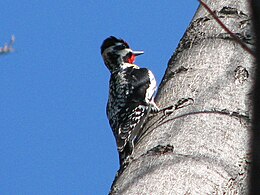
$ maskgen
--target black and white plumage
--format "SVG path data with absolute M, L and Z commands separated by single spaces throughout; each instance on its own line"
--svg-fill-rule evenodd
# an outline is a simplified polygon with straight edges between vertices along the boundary
M 120 160 L 120 165 L 122 165 L 127 158 L 132 154 L 135 142 L 145 121 L 150 113 L 158 112 L 158 108 L 154 102 L 154 96 L 156 89 L 156 81 L 152 72 L 146 68 L 141 68 L 134 64 L 135 57 L 143 53 L 140 51 L 133 51 L 125 41 L 111 36 L 104 41 L 101 47 L 101 53 L 105 64 L 111 73 L 109 89 L 109 99 L 107 105 L 107 115 L 117 143 Z

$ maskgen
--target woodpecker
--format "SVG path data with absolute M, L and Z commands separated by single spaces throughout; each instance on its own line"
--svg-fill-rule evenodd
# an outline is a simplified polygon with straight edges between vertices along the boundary
M 141 68 L 134 63 L 136 56 L 143 54 L 143 51 L 134 51 L 129 47 L 128 43 L 121 39 L 112 36 L 105 39 L 101 47 L 101 54 L 105 64 L 111 74 L 109 85 L 109 96 L 106 111 L 109 122 L 116 140 L 118 152 L 119 152 L 120 166 L 122 166 L 133 152 L 135 142 L 140 134 L 140 132 L 150 113 L 155 113 L 159 111 L 159 109 L 154 101 L 154 96 L 157 88 L 155 78 L 152 72 L 146 68 Z

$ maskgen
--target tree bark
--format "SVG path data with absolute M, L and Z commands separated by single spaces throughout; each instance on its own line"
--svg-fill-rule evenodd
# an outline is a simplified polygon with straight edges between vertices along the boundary
M 216 22 L 203 7 L 199 7 L 190 25 L 180 43 L 175 53 L 169 61 L 167 70 L 161 83 L 156 98 L 157 104 L 161 107 L 175 104 L 184 98 L 189 98 L 193 100 L 193 104 L 176 110 L 166 118 L 162 113 L 155 116 L 144 127 L 145 134 L 136 145 L 131 163 L 125 169 L 120 170 L 112 186 L 110 194 L 131 195 L 154 194 L 248 194 L 248 178 L 249 154 L 251 106 L 251 85 L 253 78 L 253 57 L 241 48 Z M 240 39 L 249 45 L 252 45 L 249 11 L 245 0 L 207 0 L 206 2 L 231 31 L 238 35 Z

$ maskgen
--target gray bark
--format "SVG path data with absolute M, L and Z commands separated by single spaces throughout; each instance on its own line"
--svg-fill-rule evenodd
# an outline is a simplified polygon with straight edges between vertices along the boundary
M 125 169 L 121 170 L 112 187 L 111 194 L 129 195 L 156 194 L 246 194 L 248 190 L 248 168 L 250 159 L 249 141 L 250 116 L 250 94 L 253 71 L 253 58 L 236 43 L 231 38 L 216 22 L 203 7 L 199 7 L 190 25 L 180 43 L 177 50 L 170 60 L 164 78 L 160 85 L 156 100 L 157 104 L 162 107 L 174 104 L 183 98 L 189 98 L 193 99 L 193 104 L 177 110 L 165 118 L 162 113 L 155 116 L 144 126 L 145 134 L 136 145 L 132 161 Z M 250 22 L 248 7 L 245 0 L 207 0 L 206 2 L 217 14 L 227 27 L 249 45 L 251 45 Z

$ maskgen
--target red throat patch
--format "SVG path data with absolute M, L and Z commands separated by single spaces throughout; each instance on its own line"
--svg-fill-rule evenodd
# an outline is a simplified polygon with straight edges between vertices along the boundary
M 133 64 L 135 61 L 136 56 L 133 54 L 132 55 L 128 60 L 128 63 Z

